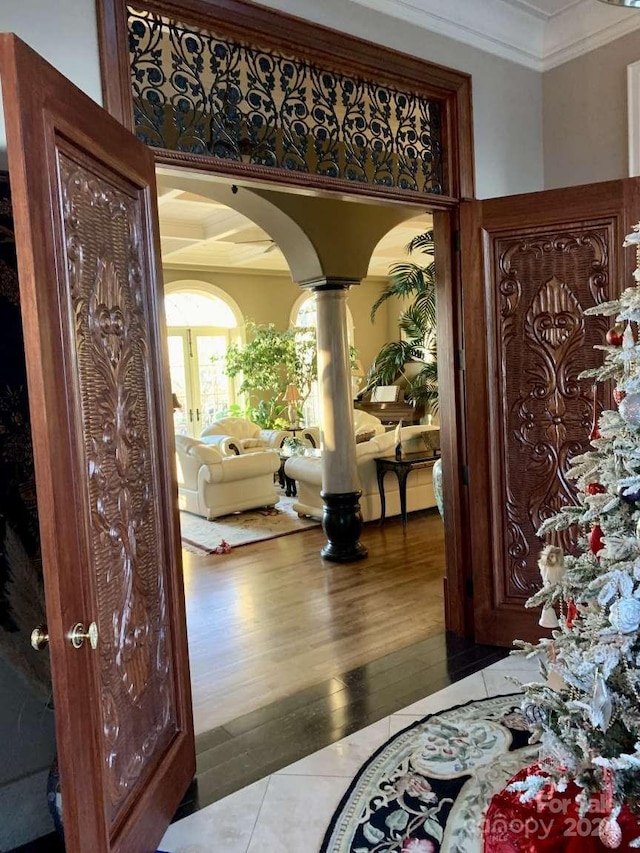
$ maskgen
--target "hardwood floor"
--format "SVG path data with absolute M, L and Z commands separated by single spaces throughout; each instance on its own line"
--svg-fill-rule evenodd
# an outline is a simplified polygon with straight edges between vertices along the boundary
M 370 551 L 367 560 L 345 565 L 324 561 L 318 554 L 325 540 L 320 528 L 237 548 L 226 555 L 199 556 L 184 553 L 187 616 L 196 734 L 205 732 L 426 639 L 445 630 L 442 580 L 444 573 L 443 525 L 435 509 L 411 514 L 405 536 L 399 518 L 391 518 L 380 528 L 376 522 L 366 525 L 361 539 Z
M 441 633 L 383 657 L 243 716 L 196 738 L 197 764 L 196 789 L 190 792 L 178 817 L 213 802 L 409 705 L 505 657 L 508 652 L 502 648 L 481 646 Z

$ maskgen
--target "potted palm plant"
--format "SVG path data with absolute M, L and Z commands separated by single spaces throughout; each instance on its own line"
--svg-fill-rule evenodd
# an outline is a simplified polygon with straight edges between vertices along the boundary
M 395 384 L 399 379 L 405 379 L 405 398 L 417 406 L 423 405 L 428 414 L 436 414 L 438 410 L 436 318 L 436 291 L 433 231 L 429 231 L 412 239 L 406 248 L 409 255 L 419 251 L 430 256 L 431 260 L 426 266 L 410 261 L 394 264 L 390 269 L 389 282 L 372 307 L 370 316 L 373 323 L 379 308 L 392 297 L 413 300 L 400 314 L 399 323 L 402 338 L 386 343 L 380 350 L 369 370 L 365 386 L 358 396 L 361 397 L 378 386 Z

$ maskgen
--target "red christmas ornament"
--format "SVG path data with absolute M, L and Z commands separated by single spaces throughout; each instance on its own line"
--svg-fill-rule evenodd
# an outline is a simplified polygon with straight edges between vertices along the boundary
M 617 405 L 621 404 L 620 403 L 627 395 L 625 391 L 620 389 L 615 389 L 613 392 L 613 397 Z
M 578 610 L 576 605 L 573 599 L 570 599 L 567 605 L 567 612 L 565 622 L 566 626 L 570 629 L 574 627 L 575 618 L 578 614 Z
M 595 524 L 591 530 L 588 539 L 591 552 L 597 556 L 600 550 L 604 547 L 603 532 L 599 524 Z
M 602 484 L 598 483 L 589 483 L 586 488 L 587 493 L 591 495 L 602 494 L 606 492 L 606 488 Z
M 616 325 L 615 327 L 609 330 L 606 334 L 606 340 L 609 345 L 616 347 L 622 346 L 623 336 L 623 329 L 620 325 Z

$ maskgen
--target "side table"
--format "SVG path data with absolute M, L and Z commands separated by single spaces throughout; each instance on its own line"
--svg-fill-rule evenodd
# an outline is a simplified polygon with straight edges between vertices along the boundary
M 386 502 L 384 488 L 384 476 L 389 471 L 395 473 L 398 481 L 403 529 L 406 529 L 407 518 L 406 497 L 406 483 L 409 473 L 413 470 L 432 467 L 438 457 L 434 454 L 432 450 L 403 453 L 400 457 L 393 456 L 375 457 L 377 480 L 381 504 L 381 511 L 380 524 L 384 524 L 386 508 Z
M 281 453 L 279 454 L 280 460 L 280 466 L 278 472 L 278 478 L 280 487 L 284 489 L 286 497 L 297 497 L 297 489 L 295 480 L 286 476 L 285 471 L 285 464 L 288 459 L 292 458 L 291 454 L 286 455 Z

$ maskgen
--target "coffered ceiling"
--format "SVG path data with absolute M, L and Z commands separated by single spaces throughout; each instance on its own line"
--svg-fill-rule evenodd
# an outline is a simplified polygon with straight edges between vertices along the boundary
M 606 4 L 596 0 L 353 0 L 358 4 L 387 14 L 511 60 L 540 71 L 547 70 L 615 39 L 640 27 L 640 9 L 627 9 Z
M 269 274 L 289 274 L 289 268 L 283 254 L 267 233 L 243 215 L 224 205 L 199 195 L 163 186 L 158 197 L 162 258 L 163 264 L 166 268 Z M 373 255 L 369 268 L 369 276 L 387 276 L 390 264 L 407 259 L 405 248 L 411 238 L 431 228 L 432 218 L 425 214 L 393 229 L 380 241 Z

